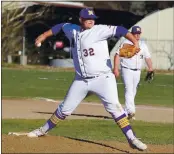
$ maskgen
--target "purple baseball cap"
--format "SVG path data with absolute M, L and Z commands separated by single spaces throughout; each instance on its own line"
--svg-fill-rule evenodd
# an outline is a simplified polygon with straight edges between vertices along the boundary
M 136 34 L 141 34 L 141 27 L 137 26 L 133 26 L 132 29 L 131 33 Z
M 96 19 L 99 17 L 96 16 L 94 11 L 92 10 L 94 9 L 89 8 L 85 8 L 81 10 L 79 14 L 80 17 L 86 19 Z

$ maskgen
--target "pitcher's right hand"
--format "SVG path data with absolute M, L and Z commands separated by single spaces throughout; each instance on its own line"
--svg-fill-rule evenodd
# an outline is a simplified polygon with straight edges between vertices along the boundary
M 38 44 L 43 42 L 46 38 L 44 34 L 42 34 L 38 36 L 35 41 L 35 45 L 38 46 Z

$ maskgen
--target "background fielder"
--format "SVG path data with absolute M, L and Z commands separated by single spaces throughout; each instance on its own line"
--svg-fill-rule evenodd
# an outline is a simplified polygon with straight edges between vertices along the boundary
M 152 65 L 151 56 L 149 52 L 148 48 L 145 42 L 141 40 L 140 41 L 141 29 L 139 26 L 133 26 L 131 32 L 135 38 L 139 43 L 140 50 L 137 54 L 130 58 L 119 57 L 119 48 L 117 49 L 116 54 L 114 58 L 114 73 L 117 78 L 119 75 L 119 60 L 120 58 L 121 72 L 122 78 L 124 83 L 125 93 L 125 110 L 128 116 L 128 118 L 132 118 L 135 119 L 135 111 L 136 113 L 135 106 L 135 98 L 139 81 L 140 81 L 141 70 L 143 61 L 145 58 L 145 61 L 148 67 L 148 71 L 151 72 L 153 71 Z M 120 48 L 124 46 L 126 44 L 131 44 L 133 43 L 126 39 L 125 39 L 121 45 Z
M 71 45 L 75 70 L 75 79 L 70 87 L 64 100 L 58 107 L 54 113 L 48 121 L 40 128 L 33 131 L 28 134 L 29 137 L 37 137 L 45 135 L 48 131 L 55 127 L 60 120 L 64 120 L 67 116 L 71 114 L 79 104 L 86 96 L 88 92 L 92 92 L 96 94 L 101 100 L 104 105 L 105 109 L 110 113 L 115 121 L 122 130 L 132 148 L 133 147 L 142 150 L 144 150 L 148 147 L 135 137 L 124 111 L 118 99 L 117 87 L 115 77 L 112 72 L 111 65 L 108 48 L 107 39 L 111 37 L 119 37 L 124 36 L 128 39 L 139 49 L 138 43 L 131 33 L 127 32 L 129 31 L 123 27 L 119 26 L 94 25 L 95 21 L 94 21 L 97 17 L 94 13 L 92 9 L 86 8 L 81 10 L 80 15 L 80 19 L 81 26 L 76 25 L 68 23 L 64 23 L 56 25 L 46 32 L 37 38 L 35 44 L 37 45 L 42 42 L 48 37 L 55 35 L 62 29 L 69 40 Z

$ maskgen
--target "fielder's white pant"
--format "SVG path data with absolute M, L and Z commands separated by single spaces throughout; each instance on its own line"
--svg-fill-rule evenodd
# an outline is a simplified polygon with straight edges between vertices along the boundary
M 58 113 L 59 115 L 63 120 L 66 116 L 71 115 L 71 114 L 85 97 L 86 97 L 87 93 L 90 91 L 96 94 L 101 100 L 106 110 L 107 111 L 112 115 L 114 119 L 125 113 L 124 110 L 119 102 L 117 88 L 117 86 L 114 74 L 112 73 L 107 73 L 109 74 L 104 74 L 98 77 L 91 79 L 81 79 L 75 78 L 75 79 L 70 87 L 64 100 L 58 107 Z
M 127 114 L 131 113 L 135 113 L 136 109 L 135 108 L 135 98 L 137 91 L 138 84 L 140 80 L 141 71 L 139 70 L 136 71 L 125 68 L 122 68 L 121 70 L 122 78 L 124 83 L 125 97 L 125 110 L 127 113 Z

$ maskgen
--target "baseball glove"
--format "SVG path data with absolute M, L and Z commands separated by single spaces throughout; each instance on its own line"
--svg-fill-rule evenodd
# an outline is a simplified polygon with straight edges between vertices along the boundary
M 121 48 L 120 48 L 119 52 L 120 50 L 119 55 L 120 57 L 129 58 L 133 57 L 137 52 L 137 50 L 135 46 L 130 44 L 123 44 L 125 45 Z
M 151 82 L 154 78 L 154 71 L 148 71 L 146 75 L 145 80 L 147 82 Z

